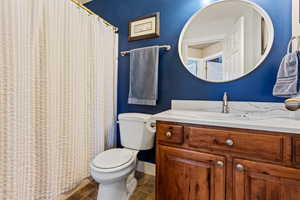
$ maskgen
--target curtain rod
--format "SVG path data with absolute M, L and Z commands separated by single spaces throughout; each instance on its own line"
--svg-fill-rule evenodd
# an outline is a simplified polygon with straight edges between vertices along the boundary
M 88 12 L 89 14 L 94 15 L 98 17 L 103 20 L 104 24 L 109 25 L 107 26 L 112 26 L 114 30 L 115 31 L 117 32 L 118 31 L 118 27 L 115 26 L 111 24 L 107 21 L 105 20 L 101 17 L 88 8 L 86 7 L 76 0 L 69 0 L 74 3 L 81 8 Z
M 161 48 L 162 48 L 166 50 L 167 51 L 171 50 L 172 46 L 171 48 L 171 45 L 162 45 L 158 47 Z M 130 51 L 122 51 L 121 54 L 121 56 L 124 56 L 130 54 Z

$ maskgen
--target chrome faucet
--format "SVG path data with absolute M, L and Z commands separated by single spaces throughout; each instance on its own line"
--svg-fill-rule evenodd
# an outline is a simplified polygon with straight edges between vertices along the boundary
M 229 113 L 229 109 L 228 96 L 227 92 L 225 92 L 223 98 L 223 99 L 222 113 Z

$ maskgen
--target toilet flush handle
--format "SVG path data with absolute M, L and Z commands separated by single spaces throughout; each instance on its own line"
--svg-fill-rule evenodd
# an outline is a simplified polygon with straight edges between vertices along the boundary
M 147 130 L 152 133 L 156 133 L 156 123 L 153 121 L 147 121 L 145 125 Z

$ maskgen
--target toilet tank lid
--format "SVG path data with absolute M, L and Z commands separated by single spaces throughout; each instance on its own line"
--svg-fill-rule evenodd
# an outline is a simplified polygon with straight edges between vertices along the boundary
M 151 114 L 135 113 L 121 113 L 123 114 L 119 114 L 119 120 L 133 120 L 147 122 L 152 116 Z

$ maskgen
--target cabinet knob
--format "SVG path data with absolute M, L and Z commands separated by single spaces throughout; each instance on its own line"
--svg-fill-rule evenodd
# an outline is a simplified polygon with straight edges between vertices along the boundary
M 236 167 L 236 169 L 240 171 L 244 171 L 244 166 L 241 164 L 237 164 Z
M 167 134 L 165 134 L 167 138 L 168 138 L 172 137 L 172 133 L 169 131 L 167 132 L 165 133 Z
M 227 138 L 226 143 L 228 146 L 233 146 L 234 145 L 234 141 L 230 139 L 228 139 Z
M 224 166 L 224 162 L 222 161 L 217 161 L 216 165 L 219 167 L 223 167 Z

